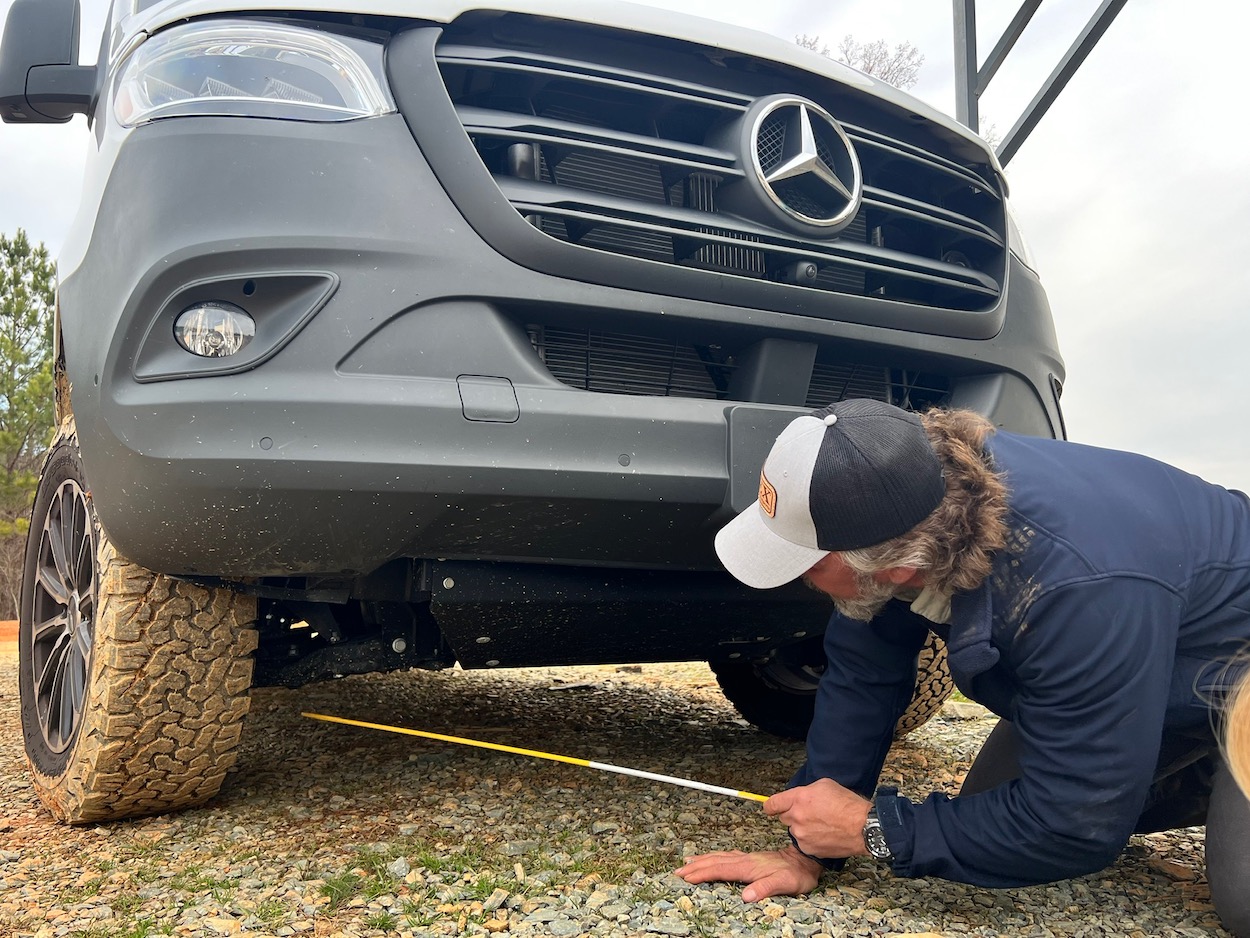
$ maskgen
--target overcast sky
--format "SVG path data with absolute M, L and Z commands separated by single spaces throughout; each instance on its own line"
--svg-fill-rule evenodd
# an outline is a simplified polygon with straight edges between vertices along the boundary
M 1250 491 L 1250 424 L 1242 400 L 1250 396 L 1250 319 L 1250 182 L 1241 121 L 1250 82 L 1243 60 L 1250 23 L 1250 4 L 1211 0 L 1130 0 L 1087 61 L 1006 169 L 1016 211 L 1049 295 L 1068 372 L 1063 402 L 1070 439 L 1145 452 L 1222 484 Z M 954 113 L 952 7 L 946 0 L 653 0 L 652 4 L 705 15 L 792 39 L 798 34 L 817 35 L 833 49 L 846 33 L 861 41 L 912 42 L 926 57 L 914 93 L 945 112 Z M 57 252 L 73 217 L 89 135 L 80 116 L 69 125 L 44 127 L 0 126 L 0 230 L 11 235 L 19 226 Z M 1046 0 L 982 100 L 983 121 L 1005 134 L 1099 5 L 1099 0 Z M 977 0 L 979 43 L 982 58 L 991 50 L 1022 0 Z M 84 46 L 97 49 L 105 0 L 84 0 Z

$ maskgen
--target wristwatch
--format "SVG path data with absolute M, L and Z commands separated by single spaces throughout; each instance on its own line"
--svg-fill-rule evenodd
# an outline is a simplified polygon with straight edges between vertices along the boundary
M 893 860 L 893 854 L 888 844 L 878 817 L 875 803 L 870 809 L 863 830 L 863 836 L 867 850 L 871 856 L 880 861 L 889 862 Z

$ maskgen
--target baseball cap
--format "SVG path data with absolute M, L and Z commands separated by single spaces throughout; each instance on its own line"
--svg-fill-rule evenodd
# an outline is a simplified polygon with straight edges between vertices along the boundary
M 760 589 L 780 586 L 799 577 L 830 552 L 870 547 L 907 532 L 931 513 L 946 494 L 942 468 L 917 415 L 875 400 L 849 399 L 794 419 L 776 439 L 761 472 L 759 498 L 718 532 L 714 546 L 725 568 L 745 585 Z

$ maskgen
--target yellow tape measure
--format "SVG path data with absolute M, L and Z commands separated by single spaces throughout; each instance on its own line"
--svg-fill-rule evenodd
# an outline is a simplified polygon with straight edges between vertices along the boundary
M 636 769 L 562 755 L 419 730 L 361 721 L 303 711 L 302 716 L 317 720 L 421 737 L 446 742 L 483 748 L 555 761 L 652 780 L 708 792 L 762 802 L 766 801 L 768 796 Z

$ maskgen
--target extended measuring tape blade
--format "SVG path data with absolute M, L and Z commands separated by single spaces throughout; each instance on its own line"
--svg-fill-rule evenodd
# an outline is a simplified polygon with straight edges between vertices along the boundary
M 414 736 L 457 744 L 489 749 L 561 762 L 665 783 L 712 793 L 762 802 L 767 800 L 768 796 L 709 784 L 692 780 L 584 759 L 466 738 L 315 713 L 303 712 L 302 716 L 312 719 Z

